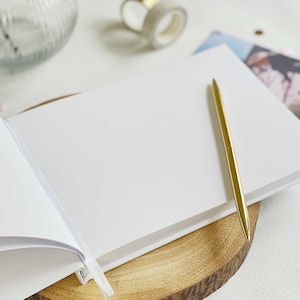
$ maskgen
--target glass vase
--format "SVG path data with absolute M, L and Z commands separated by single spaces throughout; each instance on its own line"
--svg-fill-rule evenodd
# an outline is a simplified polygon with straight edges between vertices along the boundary
M 77 0 L 0 0 L 0 69 L 10 70 L 12 71 L 25 69 L 35 65 L 47 59 L 59 51 L 65 44 L 68 40 L 75 26 L 77 15 Z

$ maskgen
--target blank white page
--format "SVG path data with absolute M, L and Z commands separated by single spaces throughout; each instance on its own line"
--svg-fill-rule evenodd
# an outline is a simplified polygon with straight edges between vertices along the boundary
M 61 244 L 67 244 L 72 247 L 78 248 L 77 242 L 73 238 L 61 217 L 55 208 L 36 176 L 31 167 L 24 157 L 4 123 L 0 118 L 0 181 L 1 185 L 0 194 L 0 238 L 7 238 L 1 241 L 0 246 L 0 251 L 9 249 L 10 247 L 17 248 L 28 247 L 33 242 L 34 246 L 41 245 L 39 246 L 47 245 L 46 240 L 57 242 Z M 30 237 L 30 241 L 25 239 Z M 19 237 L 19 240 L 14 239 Z

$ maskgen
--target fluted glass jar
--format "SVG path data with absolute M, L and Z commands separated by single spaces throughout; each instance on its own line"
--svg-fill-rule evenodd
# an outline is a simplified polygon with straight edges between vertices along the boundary
M 5 70 L 20 70 L 25 69 L 45 60 L 61 49 L 68 40 L 75 26 L 77 15 L 77 0 L 0 0 L 0 69 Z

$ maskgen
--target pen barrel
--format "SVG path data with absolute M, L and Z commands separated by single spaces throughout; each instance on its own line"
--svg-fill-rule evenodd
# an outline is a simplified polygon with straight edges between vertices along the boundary
M 217 117 L 221 133 L 223 142 L 225 149 L 232 147 L 233 147 L 232 141 L 231 140 L 230 131 L 229 131 L 227 118 L 224 107 L 221 94 L 218 86 L 214 79 L 213 81 L 213 97 L 217 115 Z
M 233 194 L 240 221 L 242 223 L 242 227 L 246 230 L 250 227 L 249 218 L 247 212 L 246 202 L 244 197 L 244 193 L 241 181 L 238 167 L 234 148 L 232 147 L 227 147 L 225 151 L 226 152 L 226 156 L 228 167 L 229 172 L 232 185 Z M 246 236 L 249 236 L 249 232 L 245 232 Z

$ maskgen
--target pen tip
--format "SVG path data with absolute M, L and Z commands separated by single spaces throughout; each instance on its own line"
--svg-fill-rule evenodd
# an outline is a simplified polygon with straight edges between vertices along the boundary
M 247 241 L 248 242 L 252 241 L 251 240 L 251 237 L 249 229 L 248 231 L 247 229 L 245 233 Z

